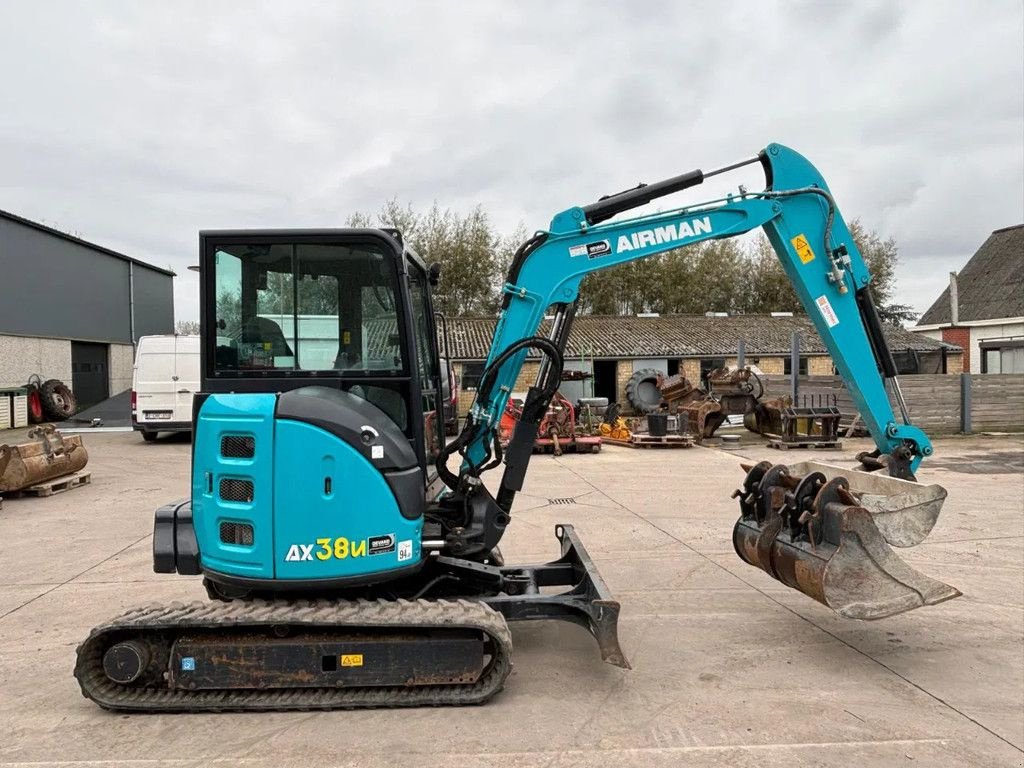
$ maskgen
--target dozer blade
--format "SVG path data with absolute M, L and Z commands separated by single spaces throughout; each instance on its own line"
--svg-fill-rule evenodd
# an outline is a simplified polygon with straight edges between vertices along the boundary
M 65 437 L 51 425 L 41 425 L 27 431 L 25 442 L 0 445 L 0 492 L 17 491 L 83 469 L 88 461 L 88 455 L 79 436 Z
M 743 488 L 734 494 L 740 498 L 741 515 L 733 530 L 733 545 L 743 561 L 760 568 L 786 585 L 800 591 L 847 618 L 874 620 L 960 596 L 957 589 L 919 573 L 896 555 L 891 546 L 908 547 L 921 542 L 933 528 L 947 492 L 938 485 L 921 486 L 913 482 L 810 462 L 786 466 L 763 462 L 749 469 Z

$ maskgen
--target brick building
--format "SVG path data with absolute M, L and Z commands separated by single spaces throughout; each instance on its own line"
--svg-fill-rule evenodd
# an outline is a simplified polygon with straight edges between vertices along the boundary
M 912 330 L 923 335 L 957 345 L 965 351 L 964 371 L 972 373 L 1024 373 L 1024 224 L 994 230 L 959 273 L 952 273 L 949 285 Z
M 799 374 L 834 374 L 832 360 L 808 317 L 788 315 L 693 316 L 685 315 L 597 316 L 577 316 L 567 345 L 565 367 L 590 373 L 590 377 L 581 382 L 563 382 L 562 392 L 572 400 L 582 396 L 605 396 L 625 404 L 625 384 L 637 369 L 655 369 L 669 376 L 681 372 L 695 384 L 712 368 L 736 364 L 738 341 L 743 338 L 747 363 L 768 374 L 788 374 L 791 367 L 791 343 L 794 331 L 801 333 Z M 471 403 L 494 332 L 495 318 L 449 318 L 449 352 L 460 381 L 460 410 L 463 416 Z M 886 328 L 887 338 L 902 373 L 961 373 L 961 354 L 958 347 L 898 328 Z M 540 358 L 530 357 L 517 380 L 516 391 L 525 391 L 535 380 Z M 541 335 L 547 335 L 546 322 L 541 329 Z

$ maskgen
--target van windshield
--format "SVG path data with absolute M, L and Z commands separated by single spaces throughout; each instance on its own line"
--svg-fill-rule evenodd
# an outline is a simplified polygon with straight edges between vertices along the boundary
M 328 245 L 305 243 L 218 245 L 213 254 L 216 334 L 215 371 L 287 370 L 316 372 L 329 371 L 399 375 L 405 368 L 398 334 L 395 265 L 383 249 L 371 244 Z

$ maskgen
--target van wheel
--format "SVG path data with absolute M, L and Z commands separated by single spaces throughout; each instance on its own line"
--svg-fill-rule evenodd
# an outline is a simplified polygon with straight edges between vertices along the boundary
M 158 433 L 149 431 L 143 431 L 141 432 L 144 442 L 153 442 L 157 439 Z

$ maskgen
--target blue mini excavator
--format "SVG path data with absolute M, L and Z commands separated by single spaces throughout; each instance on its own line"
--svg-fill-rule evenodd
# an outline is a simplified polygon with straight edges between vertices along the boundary
M 850 619 L 877 619 L 958 596 L 957 590 L 914 571 L 891 549 L 920 543 L 935 523 L 945 491 L 916 483 L 913 473 L 933 449 L 925 433 L 911 425 L 871 294 L 871 276 L 821 174 L 800 154 L 775 143 L 747 160 L 708 172 L 697 170 L 563 211 L 518 249 L 503 289 L 503 301 L 489 356 L 463 430 L 446 445 L 442 414 L 450 379 L 437 339 L 443 325 L 431 308 L 431 290 L 439 278 L 393 229 L 207 231 L 201 234 L 202 392 L 195 397 L 191 497 L 157 510 L 153 542 L 155 571 L 201 576 L 212 601 L 138 608 L 94 629 L 79 648 L 75 673 L 86 696 L 109 710 L 132 712 L 318 709 L 483 703 L 500 690 L 511 668 L 510 621 L 552 619 L 576 623 L 594 635 L 604 661 L 629 667 L 616 635 L 619 609 L 571 524 L 555 527 L 561 556 L 546 564 L 508 565 L 498 549 L 526 474 L 537 428 L 559 383 L 580 283 L 591 272 L 711 239 L 729 238 L 762 227 L 828 350 L 877 446 L 855 470 L 813 463 L 751 466 L 736 495 L 741 510 L 732 538 L 739 557 Z M 757 164 L 765 171 L 765 189 L 625 220 L 615 216 L 739 167 Z M 498 424 L 525 358 L 531 350 L 543 360 L 507 449 L 497 439 Z M 481 475 L 504 463 L 501 480 L 488 489 Z M 545 314 L 555 316 L 546 335 L 537 335 Z

